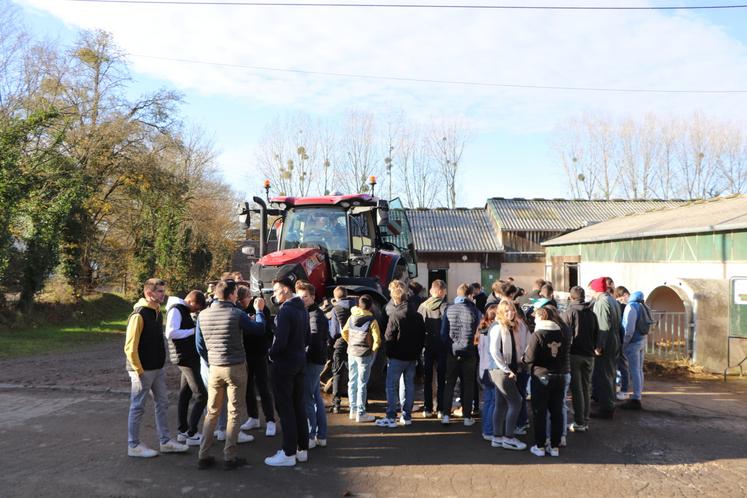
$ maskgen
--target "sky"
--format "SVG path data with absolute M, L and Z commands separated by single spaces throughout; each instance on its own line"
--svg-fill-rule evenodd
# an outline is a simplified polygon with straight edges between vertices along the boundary
M 188 122 L 199 125 L 214 142 L 219 153 L 218 165 L 226 181 L 243 195 L 261 193 L 261 180 L 254 165 L 258 143 L 267 125 L 277 117 L 300 112 L 322 119 L 336 120 L 352 109 L 373 112 L 380 116 L 402 112 L 410 119 L 424 123 L 443 117 L 456 117 L 468 125 L 471 135 L 461 162 L 459 206 L 482 207 L 488 197 L 568 198 L 567 182 L 556 149 L 557 133 L 573 118 L 585 114 L 632 118 L 649 112 L 682 115 L 698 111 L 729 120 L 745 119 L 747 92 L 726 94 L 581 91 L 501 87 L 494 84 L 565 87 L 676 90 L 747 90 L 747 9 L 671 11 L 596 11 L 340 8 L 109 4 L 54 0 L 13 0 L 22 10 L 24 22 L 38 36 L 70 44 L 80 29 L 103 29 L 112 33 L 117 44 L 128 53 L 134 92 L 147 93 L 166 86 L 184 93 L 183 115 Z M 394 77 L 411 79 L 487 83 L 491 85 L 448 84 L 345 77 L 270 70 L 266 68 Z M 675 5 L 675 1 L 609 0 L 603 3 L 574 0 L 543 0 L 535 5 Z M 533 2 L 501 0 L 415 0 L 411 3 L 528 5 Z M 737 4 L 736 0 L 678 0 L 677 5 Z M 169 61 L 158 57 L 264 68 L 252 69 Z

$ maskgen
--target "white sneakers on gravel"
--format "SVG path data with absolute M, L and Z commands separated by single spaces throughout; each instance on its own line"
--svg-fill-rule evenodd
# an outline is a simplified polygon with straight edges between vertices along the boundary
M 503 443 L 505 439 L 505 437 L 501 436 L 496 436 L 498 437 L 493 437 L 491 442 L 491 446 L 495 448 L 503 448 Z
M 526 449 L 527 445 L 515 437 L 511 438 L 505 437 L 502 443 L 502 446 L 504 449 L 520 451 Z
M 265 436 L 268 437 L 274 437 L 276 434 L 276 423 L 274 422 L 267 422 L 266 427 Z
M 375 424 L 377 427 L 396 428 L 397 424 L 396 420 L 389 418 L 385 417 L 385 418 L 376 419 Z
M 403 417 L 405 416 L 401 416 L 399 419 L 398 423 L 403 426 L 408 426 L 412 425 L 412 419 L 407 419 Z
M 367 422 L 371 422 L 375 420 L 375 417 L 372 415 L 364 413 L 365 414 L 358 414 L 355 419 L 357 423 Z
M 296 457 L 296 461 L 299 462 L 303 463 L 308 461 L 308 450 L 297 450 Z
M 160 453 L 182 453 L 188 451 L 188 447 L 186 444 L 182 444 L 172 439 L 165 443 L 160 444 Z
M 310 438 L 309 441 L 309 447 L 308 445 L 309 450 L 312 449 L 316 448 L 317 444 L 316 443 L 316 439 L 314 438 Z
M 468 426 L 466 427 L 473 426 L 475 423 L 475 419 L 473 418 L 465 418 L 464 421 L 464 426 Z
M 247 431 L 260 428 L 260 423 L 259 419 L 249 417 L 245 423 L 241 425 L 240 429 L 244 431 Z
M 255 441 L 254 440 L 254 436 L 245 433 L 241 431 L 239 431 L 237 440 L 237 444 L 241 444 L 251 442 Z
M 285 455 L 284 451 L 281 449 L 274 455 L 270 457 L 265 458 L 265 464 L 270 466 L 281 467 L 290 467 L 296 465 L 296 455 L 290 456 Z
M 316 445 L 323 448 L 327 446 L 327 441 L 326 439 L 322 439 L 316 438 Z
M 200 446 L 202 441 L 202 435 L 201 433 L 197 433 L 192 436 L 187 436 L 184 442 L 188 446 Z
M 158 452 L 140 443 L 137 446 L 133 447 L 128 446 L 128 457 L 145 458 L 152 458 L 158 456 Z
M 215 432 L 214 430 L 214 438 L 218 441 L 225 441 L 226 437 L 226 435 L 225 431 L 220 430 L 216 430 Z
M 450 423 L 450 419 L 448 415 L 443 415 L 441 419 L 441 424 L 444 425 L 449 425 Z
M 545 450 L 544 448 L 540 448 L 535 445 L 530 448 L 530 452 L 534 455 L 540 457 L 544 457 L 545 455 Z

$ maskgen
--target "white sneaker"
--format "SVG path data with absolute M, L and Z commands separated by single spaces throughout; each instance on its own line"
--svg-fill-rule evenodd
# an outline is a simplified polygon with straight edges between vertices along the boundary
M 149 448 L 141 443 L 134 447 L 128 447 L 128 453 L 127 453 L 129 457 L 146 458 L 152 458 L 158 456 L 158 452 L 154 450 Z
M 623 391 L 616 393 L 616 399 L 619 401 L 623 401 L 628 399 L 628 393 L 626 392 L 621 392 Z
M 523 427 L 517 427 L 514 432 L 515 435 L 526 435 L 527 433 L 526 429 Z
M 450 424 L 450 420 L 448 415 L 443 415 L 441 418 L 441 424 L 444 425 L 448 425 Z
M 218 441 L 225 441 L 226 437 L 226 432 L 221 430 L 218 430 L 214 431 L 214 438 Z
M 404 417 L 400 417 L 399 422 L 399 424 L 404 426 L 408 426 L 412 425 L 412 420 L 410 419 L 405 419 Z
M 444 415 L 443 412 L 439 411 L 437 413 L 437 417 L 438 419 L 442 419 Z
M 487 441 L 492 442 L 493 438 L 493 436 L 488 434 L 482 434 L 482 438 Z
M 566 447 L 567 445 L 567 440 L 566 436 L 561 436 L 560 443 L 559 442 L 559 447 Z
M 540 448 L 535 445 L 530 448 L 530 452 L 534 455 L 540 457 L 544 457 L 545 455 L 545 450 L 544 448 Z
M 355 419 L 357 423 L 367 422 L 371 422 L 375 420 L 375 416 L 368 414 L 364 413 L 362 414 L 358 414 Z
M 505 437 L 501 436 L 496 436 L 498 437 L 493 437 L 491 442 L 491 446 L 495 448 L 502 448 Z
M 505 437 L 502 445 L 503 449 L 516 450 L 520 451 L 526 449 L 526 444 L 516 438 L 509 438 Z
M 316 439 L 309 439 L 309 447 L 308 445 L 309 450 L 312 449 L 316 448 L 317 444 L 316 443 Z
M 283 467 L 296 466 L 296 455 L 290 456 L 285 455 L 284 450 L 279 450 L 276 454 L 270 457 L 265 458 L 265 464 L 270 466 Z
M 430 418 L 432 416 L 432 412 L 428 411 L 423 411 L 423 418 Z
M 265 436 L 268 437 L 274 437 L 276 434 L 276 423 L 274 422 L 267 422 L 266 427 Z
M 179 432 L 177 435 L 176 441 L 183 444 L 186 444 L 187 440 L 188 436 L 189 437 L 187 432 Z
M 377 427 L 396 428 L 397 424 L 396 420 L 385 417 L 385 418 L 376 419 L 375 424 Z
M 296 454 L 296 460 L 303 463 L 308 461 L 308 451 L 306 450 L 298 450 Z
M 557 448 L 551 448 L 549 452 L 551 457 L 559 457 L 559 449 Z
M 254 436 L 245 433 L 241 431 L 239 431 L 237 440 L 237 444 L 241 444 L 251 442 L 255 441 L 254 440 Z
M 351 411 L 349 413 L 349 419 L 351 420 L 355 420 L 356 418 L 356 412 L 351 409 Z
M 260 423 L 259 419 L 249 417 L 245 423 L 241 425 L 240 429 L 246 431 L 248 431 L 254 429 L 260 428 Z
M 187 436 L 186 441 L 187 446 L 200 446 L 202 441 L 202 435 L 199 433 L 197 433 L 192 436 Z
M 323 448 L 327 446 L 327 440 L 325 439 L 321 439 L 317 438 L 316 441 L 316 445 Z
M 465 418 L 464 421 L 464 426 L 471 426 L 475 424 L 475 419 L 473 418 Z
M 188 451 L 188 447 L 186 444 L 182 444 L 172 439 L 168 441 L 168 442 L 164 444 L 160 444 L 160 453 L 182 453 Z

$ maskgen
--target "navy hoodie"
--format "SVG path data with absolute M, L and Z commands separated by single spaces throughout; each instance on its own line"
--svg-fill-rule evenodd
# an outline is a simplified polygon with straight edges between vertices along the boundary
M 389 319 L 385 333 L 386 354 L 390 358 L 406 361 L 414 361 L 419 357 L 424 345 L 425 327 L 422 317 L 406 300 L 398 305 L 393 304 L 389 311 Z
M 301 298 L 294 296 L 282 304 L 275 319 L 275 331 L 272 344 L 269 350 L 269 357 L 272 363 L 279 367 L 286 368 L 291 370 L 305 367 L 306 361 L 306 348 L 310 341 L 309 315 Z

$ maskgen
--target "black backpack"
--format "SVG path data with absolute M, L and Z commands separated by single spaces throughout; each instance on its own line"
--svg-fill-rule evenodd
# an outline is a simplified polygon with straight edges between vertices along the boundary
M 640 335 L 644 336 L 648 334 L 652 325 L 657 322 L 652 319 L 651 311 L 645 303 L 638 303 L 637 312 L 636 329 Z

